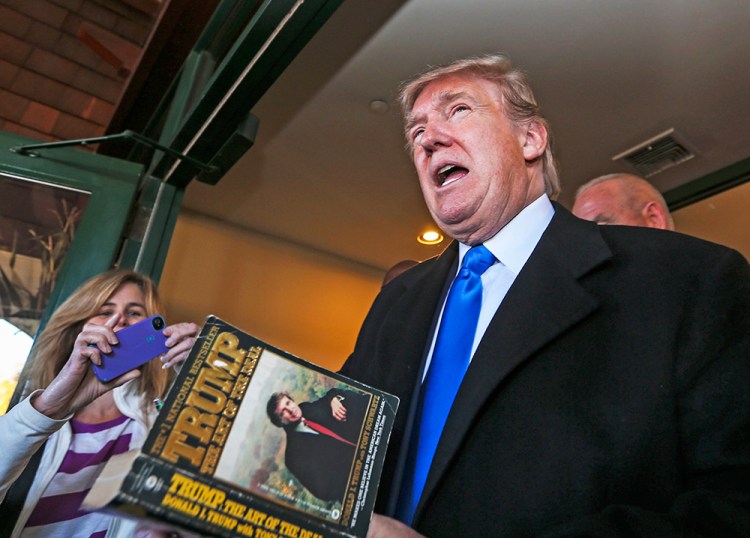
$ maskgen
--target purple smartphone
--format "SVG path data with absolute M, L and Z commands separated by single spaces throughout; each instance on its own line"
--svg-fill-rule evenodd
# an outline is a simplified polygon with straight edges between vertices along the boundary
M 102 366 L 93 365 L 94 372 L 97 378 L 103 382 L 108 382 L 162 354 L 167 352 L 169 348 L 164 344 L 167 338 L 162 332 L 166 325 L 164 318 L 159 315 L 154 315 L 117 332 L 118 344 L 112 346 L 112 352 L 107 354 L 101 353 Z

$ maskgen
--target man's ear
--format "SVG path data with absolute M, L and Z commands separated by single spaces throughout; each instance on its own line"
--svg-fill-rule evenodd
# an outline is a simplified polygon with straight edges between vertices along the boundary
M 532 120 L 522 126 L 524 134 L 522 140 L 522 149 L 526 161 L 531 162 L 543 155 L 547 147 L 548 139 L 548 135 L 547 130 L 543 124 L 536 120 Z
M 641 214 L 645 222 L 648 227 L 664 229 L 669 229 L 669 220 L 663 207 L 656 202 L 653 201 L 646 204 L 642 210 Z

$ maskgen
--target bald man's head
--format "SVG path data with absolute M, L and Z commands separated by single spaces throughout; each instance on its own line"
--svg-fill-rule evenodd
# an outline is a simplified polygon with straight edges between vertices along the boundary
M 663 197 L 649 182 L 637 176 L 626 174 L 611 174 L 593 179 L 578 189 L 572 211 L 576 216 L 602 224 L 617 224 L 649 227 L 673 230 L 674 226 L 672 218 Z

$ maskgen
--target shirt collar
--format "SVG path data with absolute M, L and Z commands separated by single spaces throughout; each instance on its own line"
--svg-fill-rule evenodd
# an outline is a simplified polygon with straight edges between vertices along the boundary
M 306 422 L 306 418 L 302 417 L 299 422 L 295 425 L 294 430 L 298 432 L 302 432 L 318 434 L 318 432 L 310 427 Z
M 517 275 L 530 256 L 554 215 L 554 207 L 546 194 L 544 194 L 526 207 L 500 230 L 496 235 L 484 242 L 485 247 L 504 265 Z M 463 257 L 470 247 L 459 242 L 459 268 L 462 262 Z

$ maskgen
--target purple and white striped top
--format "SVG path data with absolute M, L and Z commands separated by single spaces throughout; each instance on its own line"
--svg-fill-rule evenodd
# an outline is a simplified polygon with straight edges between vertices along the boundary
M 113 456 L 129 450 L 135 422 L 124 415 L 115 419 L 99 424 L 87 424 L 74 419 L 70 421 L 73 431 L 72 442 L 58 470 L 44 492 L 33 511 L 21 535 L 22 538 L 77 537 L 102 538 L 106 535 L 111 516 L 96 512 L 83 511 L 80 507 L 82 502 L 105 463 Z

